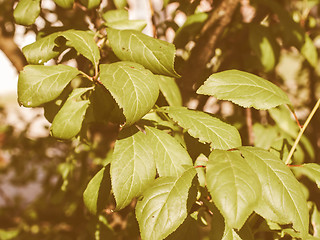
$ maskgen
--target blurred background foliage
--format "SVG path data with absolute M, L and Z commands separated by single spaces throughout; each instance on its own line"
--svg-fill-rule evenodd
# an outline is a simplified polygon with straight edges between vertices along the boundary
M 243 109 L 227 102 L 204 96 L 196 96 L 195 91 L 206 79 L 212 73 L 233 68 L 250 72 L 269 80 L 279 86 L 288 94 L 298 118 L 302 125 L 320 95 L 320 71 L 318 56 L 320 45 L 320 0 L 179 0 L 145 1 L 149 25 L 145 32 L 150 35 L 174 43 L 177 49 L 176 68 L 183 78 L 177 80 L 186 106 L 212 113 L 237 127 L 241 133 L 243 145 L 253 145 L 270 150 L 285 159 L 299 131 L 299 127 L 288 108 L 281 107 L 265 111 L 257 111 L 253 109 Z M 29 120 L 23 130 L 17 130 L 17 126 L 8 121 L 7 114 L 8 107 L 4 103 L 0 110 L 0 239 L 64 239 L 138 239 L 139 235 L 132 205 L 117 213 L 113 213 L 114 203 L 113 199 L 98 218 L 89 214 L 83 205 L 82 195 L 89 181 L 101 168 L 109 163 L 109 154 L 119 130 L 111 123 L 99 123 L 83 129 L 86 141 L 58 141 L 49 136 L 30 137 L 30 130 L 36 119 Z M 100 31 L 104 29 L 103 13 L 113 9 L 124 7 L 130 11 L 135 4 L 139 4 L 143 1 L 103 0 L 99 8 L 88 9 L 85 1 L 76 1 L 70 8 L 64 9 L 51 0 L 43 0 L 40 14 L 35 23 L 25 27 L 23 34 L 33 33 L 39 38 L 60 30 L 75 29 Z M 27 63 L 14 38 L 17 27 L 14 21 L 13 11 L 18 1 L 10 0 L 0 0 L 0 48 L 19 72 Z M 293 165 L 320 161 L 320 131 L 319 126 L 320 116 L 317 112 L 294 156 Z M 194 218 L 190 219 L 189 239 L 209 239 L 210 220 L 208 212 L 204 209 Z M 71 51 L 55 62 L 70 62 L 86 73 L 90 71 L 90 65 L 86 59 Z M 316 185 L 306 178 L 301 177 L 310 200 L 315 203 L 314 216 L 319 216 L 320 198 Z M 202 152 L 208 151 L 208 146 L 196 142 L 185 133 L 184 139 L 194 160 Z M 272 235 L 259 236 L 259 231 L 264 232 L 266 227 L 261 218 L 254 239 L 272 239 Z M 102 48 L 103 62 L 111 62 L 116 59 L 109 48 Z M 17 192 L 25 190 L 28 196 L 11 195 L 12 188 Z M 166 105 L 164 96 L 160 96 L 157 105 Z M 291 239 L 287 235 L 282 239 Z M 45 114 L 49 121 L 51 117 Z M 44 118 L 40 115 L 34 118 Z

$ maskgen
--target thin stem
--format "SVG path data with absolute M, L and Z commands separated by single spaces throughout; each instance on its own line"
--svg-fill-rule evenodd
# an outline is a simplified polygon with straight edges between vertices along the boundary
M 253 145 L 254 143 L 254 135 L 253 131 L 252 116 L 251 108 L 246 108 L 246 122 L 248 133 L 249 145 Z
M 91 81 L 93 81 L 93 78 L 82 71 L 79 70 L 80 74 L 82 75 Z
M 295 113 L 294 109 L 293 109 L 288 105 L 286 105 L 293 115 L 300 129 L 302 129 L 302 126 L 299 121 L 296 114 Z
M 292 156 L 295 151 L 298 144 L 305 130 L 309 124 L 312 118 L 319 107 L 320 105 L 320 97 L 309 115 L 305 123 L 302 128 L 301 128 L 299 133 L 293 145 L 285 162 L 285 164 L 287 164 L 288 165 Z

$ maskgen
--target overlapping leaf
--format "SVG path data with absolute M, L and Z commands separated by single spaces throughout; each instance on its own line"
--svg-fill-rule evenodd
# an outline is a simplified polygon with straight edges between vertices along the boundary
M 250 166 L 258 176 L 262 186 L 262 198 L 255 210 L 260 215 L 265 218 L 280 224 L 287 224 L 292 223 L 295 230 L 301 233 L 301 237 L 305 238 L 308 234 L 309 222 L 307 202 L 301 189 L 300 183 L 296 179 L 288 167 L 278 158 L 273 154 L 263 149 L 248 147 L 239 147 L 240 151 Z
M 69 30 L 59 34 L 68 40 L 66 44 L 67 46 L 72 47 L 78 52 L 88 59 L 94 64 L 92 65 L 98 65 L 100 58 L 100 52 L 98 47 L 95 41 L 94 40 L 94 36 L 92 33 L 84 31 L 78 30 Z
M 116 201 L 116 209 L 121 209 L 128 205 L 132 200 L 135 197 L 139 196 L 154 180 L 156 173 L 156 168 L 152 153 L 152 149 L 147 139 L 147 136 L 133 127 L 126 128 L 122 130 L 117 141 L 116 140 L 110 172 L 111 176 L 112 188 Z
M 109 196 L 111 188 L 110 177 L 109 178 L 110 165 L 109 165 L 105 167 L 104 167 L 91 179 L 86 188 L 83 194 L 83 197 L 84 203 L 89 211 L 93 214 L 98 214 L 105 206 Z
M 160 89 L 165 98 L 170 106 L 182 106 L 182 97 L 178 86 L 173 78 L 161 75 L 158 75 L 158 81 Z
M 179 178 L 173 177 L 161 177 L 155 180 L 151 187 L 143 193 L 143 198 L 136 204 L 136 216 L 139 223 L 141 234 L 141 239 L 146 240 L 150 239 L 159 240 L 163 239 L 178 228 L 187 216 L 187 206 L 188 192 L 196 172 L 194 168 L 191 168 L 184 172 Z
M 72 79 L 76 77 L 79 73 L 77 69 L 69 66 L 63 65 L 48 66 L 36 65 L 27 65 L 24 69 L 19 75 L 18 86 L 18 100 L 21 105 L 28 107 L 35 107 L 47 102 L 53 100 L 59 96 L 63 90 Z
M 151 137 L 149 142 L 153 147 L 153 154 L 159 176 L 171 176 L 178 177 L 188 168 L 192 167 L 192 160 L 187 152 L 176 139 L 172 137 L 168 134 L 160 130 L 150 127 L 146 127 L 147 136 Z
M 173 44 L 160 40 L 150 37 L 137 31 L 131 30 L 120 30 L 109 28 L 107 30 L 107 34 L 110 45 L 112 49 L 118 58 L 125 61 L 130 61 L 138 63 L 142 65 L 156 74 L 168 75 L 169 76 L 176 77 L 180 76 L 175 72 L 174 68 L 175 48 Z
M 55 3 L 59 6 L 65 8 L 71 8 L 73 6 L 74 2 L 74 0 L 54 0 Z
M 40 0 L 20 0 L 14 10 L 13 15 L 16 23 L 24 25 L 29 25 L 33 24 L 40 13 Z
M 121 9 L 127 6 L 127 0 L 113 0 L 113 1 L 115 5 L 118 9 Z
M 258 177 L 250 167 L 250 165 L 243 159 L 239 153 L 220 150 L 214 150 L 209 157 L 209 161 L 207 165 L 207 171 L 206 176 L 208 189 L 212 197 L 213 201 L 224 217 L 227 225 L 231 228 L 240 229 L 243 225 L 248 217 L 257 205 L 261 195 L 261 186 Z
M 87 109 L 89 105 L 89 100 L 82 100 L 82 95 L 89 90 L 93 88 L 78 88 L 73 90 L 64 104 L 55 117 L 52 123 L 51 128 L 51 134 L 55 137 L 62 139 L 70 139 L 77 135 L 80 131 L 85 114 Z
M 100 79 L 103 84 L 109 91 L 123 111 L 126 118 L 126 124 L 130 125 L 142 118 L 154 105 L 158 97 L 159 89 L 156 77 L 148 70 L 139 64 L 131 62 L 116 62 L 116 63 L 100 65 Z
M 135 30 L 140 32 L 147 26 L 147 22 L 144 20 L 120 20 L 122 21 L 118 21 L 106 23 L 106 26 L 114 29 L 123 30 Z
M 301 167 L 297 168 L 297 171 L 301 172 L 307 176 L 313 181 L 317 184 L 318 188 L 320 188 L 320 166 L 319 164 L 311 163 L 306 163 L 308 164 L 303 164 Z
M 106 12 L 102 15 L 103 18 L 107 23 L 120 21 L 124 20 L 128 20 L 129 18 L 129 14 L 127 10 L 123 9 L 118 9 L 116 10 L 110 10 Z
M 102 0 L 80 0 L 81 3 L 89 9 L 91 9 L 95 7 L 99 6 L 99 5 L 101 1 Z
M 257 109 L 269 109 L 277 106 L 283 104 L 291 104 L 286 94 L 278 87 L 272 83 L 264 79 L 252 74 L 245 72 L 237 70 L 228 70 L 222 72 L 216 73 L 211 75 L 205 82 L 197 91 L 198 94 L 210 95 L 215 97 L 221 100 L 228 100 L 233 102 L 243 107 L 253 107 Z
M 59 52 L 54 50 L 55 44 L 55 39 L 59 36 L 60 32 L 57 32 L 40 39 L 35 42 L 24 47 L 23 47 L 22 51 L 27 60 L 29 64 L 42 64 L 55 57 L 59 55 Z
M 181 127 L 185 128 L 192 137 L 199 138 L 200 142 L 210 143 L 213 149 L 225 149 L 225 150 L 237 147 L 241 145 L 241 141 L 240 136 L 236 128 L 226 123 L 203 112 L 196 111 L 192 110 L 182 107 L 170 107 L 165 110 L 174 121 L 178 123 Z

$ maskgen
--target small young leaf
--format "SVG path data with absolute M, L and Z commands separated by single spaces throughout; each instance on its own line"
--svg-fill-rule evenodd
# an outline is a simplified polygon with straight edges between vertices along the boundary
M 110 169 L 110 165 L 107 165 L 100 170 L 90 181 L 87 186 L 83 194 L 83 197 L 84 203 L 87 208 L 91 213 L 96 215 L 97 214 L 104 208 L 107 202 L 110 193 L 111 187 L 111 185 L 109 173 Z
M 187 216 L 187 206 L 188 192 L 196 172 L 193 167 L 183 173 L 179 178 L 171 177 L 160 177 L 154 181 L 150 188 L 143 192 L 143 198 L 137 202 L 136 209 L 136 215 L 140 228 L 142 240 L 146 240 L 151 239 L 158 240 L 166 238 L 171 233 L 177 229 L 183 222 Z
M 208 189 L 212 197 L 213 201 L 224 217 L 227 225 L 231 228 L 240 229 L 243 225 L 248 217 L 257 205 L 261 195 L 261 186 L 258 177 L 250 167 L 250 165 L 243 159 L 239 153 L 220 150 L 214 150 L 209 157 L 209 161 L 207 165 L 207 172 L 206 176 Z
M 154 105 L 158 97 L 159 89 L 156 77 L 148 70 L 139 64 L 131 62 L 118 62 L 110 64 L 104 64 L 100 65 L 100 79 L 103 84 L 109 91 L 123 111 L 126 118 L 126 124 L 130 125 L 142 118 L 145 114 L 149 112 Z
M 127 5 L 127 0 L 113 0 L 114 4 L 116 7 L 116 8 L 121 9 L 125 8 Z
M 19 103 L 26 107 L 35 107 L 47 102 L 51 101 L 58 97 L 69 82 L 79 74 L 77 69 L 69 66 L 63 65 L 48 66 L 36 65 L 27 65 L 24 69 L 19 75 L 18 84 L 18 99 Z
M 22 51 L 27 60 L 29 64 L 42 64 L 55 57 L 59 55 L 59 51 L 55 51 L 54 48 L 56 44 L 55 43 L 55 39 L 60 35 L 60 31 L 49 35 L 45 37 L 38 40 L 37 41 L 22 48 Z
M 99 64 L 100 56 L 100 52 L 98 47 L 95 41 L 94 40 L 94 35 L 90 32 L 83 31 L 79 30 L 69 30 L 64 32 L 63 32 L 59 35 L 62 36 L 68 40 L 66 44 L 67 46 L 75 48 L 75 50 L 91 61 L 95 66 Z
M 125 128 L 121 131 L 118 139 L 115 143 L 115 145 L 110 173 L 111 174 L 112 188 L 115 198 L 117 204 L 116 209 L 119 210 L 127 206 L 131 202 L 133 198 L 139 196 L 153 181 L 156 175 L 156 168 L 152 153 L 152 149 L 145 134 L 139 131 L 132 125 L 131 127 Z
M 317 66 L 318 58 L 317 48 L 315 46 L 311 38 L 306 34 L 305 35 L 305 41 L 304 45 L 301 48 L 301 53 L 306 59 L 310 64 L 312 66 L 315 68 Z
M 33 24 L 38 16 L 39 16 L 41 8 L 40 7 L 40 0 L 20 0 L 15 9 L 13 15 L 15 20 L 17 24 L 28 25 L 29 25 Z
M 81 3 L 89 9 L 95 8 L 95 7 L 99 6 L 99 5 L 101 1 L 102 0 L 80 0 Z
M 252 147 L 240 147 L 239 149 L 241 153 L 250 166 L 258 176 L 262 187 L 262 198 L 255 210 L 260 215 L 265 218 L 280 224 L 288 224 L 293 223 L 293 227 L 296 231 L 300 232 L 303 238 L 307 237 L 309 225 L 309 217 L 307 203 L 299 183 L 290 170 L 282 161 L 273 154 L 265 150 Z
M 234 103 L 246 108 L 251 107 L 258 109 L 269 109 L 277 106 L 283 104 L 291 104 L 286 94 L 278 87 L 272 83 L 264 79 L 252 74 L 245 72 L 237 70 L 228 70 L 222 72 L 216 73 L 211 75 L 206 81 L 197 91 L 198 94 L 201 94 L 214 96 L 221 100 L 228 100 L 234 102 Z
M 147 23 L 145 20 L 120 20 L 122 21 L 118 21 L 110 22 L 105 24 L 106 26 L 114 29 L 123 30 L 135 30 L 140 32 L 146 27 Z
M 236 128 L 230 125 L 225 123 L 220 120 L 209 115 L 203 112 L 198 111 L 190 110 L 184 107 L 169 107 L 164 110 L 168 113 L 170 117 L 182 127 L 186 129 L 191 136 L 198 138 L 200 142 L 209 143 L 213 149 L 223 149 L 225 150 L 241 146 L 241 141 L 239 133 Z
M 73 6 L 74 2 L 74 0 L 54 0 L 55 3 L 59 6 L 63 8 L 71 8 Z
M 119 30 L 111 28 L 107 28 L 107 34 L 110 45 L 112 49 L 118 58 L 125 61 L 130 61 L 134 62 L 139 63 L 156 74 L 160 74 L 175 77 L 179 77 L 179 75 L 175 72 L 174 68 L 175 48 L 173 44 L 166 42 L 161 40 L 155 39 L 137 31 L 131 30 Z
M 119 9 L 115 10 L 110 10 L 106 12 L 102 15 L 103 19 L 108 23 L 120 21 L 125 20 L 129 20 L 129 14 L 127 10 L 122 9 Z
M 55 117 L 53 121 L 50 129 L 53 136 L 62 139 L 70 139 L 77 135 L 81 129 L 83 120 L 87 109 L 89 105 L 89 100 L 82 100 L 81 97 L 87 91 L 93 88 L 78 88 L 73 90 L 64 104 Z
M 170 106 L 182 106 L 182 98 L 181 93 L 177 84 L 176 83 L 174 78 L 161 75 L 158 75 L 158 81 L 160 89 L 166 100 Z
M 162 131 L 155 128 L 150 127 L 146 127 L 147 137 L 148 135 L 150 140 L 149 142 L 153 147 L 153 154 L 157 169 L 160 177 L 165 176 L 171 176 L 178 177 L 184 172 L 186 168 L 190 168 L 192 165 L 192 160 L 188 154 L 185 148 L 183 148 L 179 142 L 168 134 Z

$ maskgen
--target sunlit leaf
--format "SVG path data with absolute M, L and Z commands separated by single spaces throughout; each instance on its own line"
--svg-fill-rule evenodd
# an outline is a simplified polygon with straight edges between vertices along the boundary
M 203 112 L 191 110 L 183 107 L 169 107 L 165 110 L 169 115 L 170 117 L 182 127 L 187 130 L 190 135 L 194 137 L 199 139 L 200 142 L 209 143 L 213 149 L 225 149 L 225 150 L 237 147 L 241 145 L 241 141 L 240 136 L 236 128 L 226 123 Z
M 74 0 L 54 0 L 55 3 L 59 6 L 63 8 L 71 8 L 73 6 L 74 2 Z
M 51 134 L 55 137 L 62 139 L 70 139 L 77 135 L 81 129 L 83 120 L 87 109 L 89 105 L 89 100 L 84 100 L 81 98 L 83 94 L 93 88 L 78 88 L 73 90 L 64 104 L 55 117 L 52 123 L 51 128 Z
M 265 150 L 251 147 L 239 147 L 240 151 L 250 166 L 258 176 L 262 187 L 262 198 L 255 210 L 260 215 L 265 218 L 280 224 L 287 224 L 292 223 L 295 230 L 301 233 L 302 237 L 306 237 L 308 233 L 309 223 L 309 217 L 307 203 L 299 183 L 290 170 L 282 161 L 273 154 Z
M 225 151 L 221 150 L 214 150 L 209 157 L 209 161 L 207 165 L 207 171 L 206 176 L 208 189 L 212 197 L 213 201 L 224 217 L 227 225 L 231 228 L 240 229 L 243 225 L 248 217 L 257 205 L 261 195 L 261 186 L 258 177 L 250 167 L 250 166 L 241 156 L 238 152 Z
M 99 5 L 101 1 L 102 0 L 80 0 L 81 3 L 89 9 L 95 8 L 95 7 L 99 6 Z
M 147 136 L 151 137 L 149 143 L 153 146 L 153 154 L 159 176 L 170 176 L 179 177 L 185 170 L 185 169 L 189 168 L 193 165 L 192 160 L 187 152 L 176 139 L 171 136 L 163 131 L 150 127 L 146 127 Z
M 118 9 L 122 9 L 126 7 L 127 5 L 127 0 L 113 0 L 114 4 Z
M 51 101 L 58 97 L 69 82 L 79 74 L 77 69 L 69 66 L 63 65 L 48 66 L 36 65 L 27 65 L 22 72 L 20 72 L 18 83 L 18 100 L 21 105 L 28 107 L 35 107 L 47 102 Z
M 125 20 L 129 20 L 129 14 L 127 10 L 123 9 L 118 9 L 114 10 L 110 10 L 106 12 L 102 15 L 103 18 L 107 23 L 120 21 Z
M 40 0 L 20 0 L 14 10 L 13 15 L 16 23 L 19 24 L 25 25 L 29 25 L 33 24 L 40 13 Z
M 153 181 L 156 175 L 156 168 L 152 152 L 152 148 L 147 139 L 147 136 L 143 133 L 139 131 L 134 126 L 126 128 L 121 131 L 117 141 L 116 140 L 110 172 L 111 176 L 112 188 L 116 202 L 116 209 L 121 209 L 127 206 L 131 202 L 133 198 L 139 196 Z
M 55 43 L 55 39 L 59 36 L 60 32 L 56 33 L 54 33 L 47 36 L 38 40 L 37 41 L 22 48 L 22 51 L 27 60 L 29 64 L 42 64 L 55 57 L 59 55 L 59 51 L 55 51 L 54 48 L 56 44 Z
M 147 26 L 147 22 L 144 20 L 123 20 L 119 21 L 116 21 L 108 23 L 106 23 L 106 26 L 114 29 L 123 30 L 135 30 L 140 32 Z
M 175 72 L 174 68 L 175 48 L 173 44 L 157 39 L 148 36 L 144 34 L 137 31 L 131 30 L 119 30 L 111 28 L 107 28 L 107 34 L 110 45 L 112 49 L 118 58 L 125 61 L 130 61 L 134 62 L 139 63 L 156 74 L 169 75 L 167 76 L 179 77 L 179 75 Z
M 316 183 L 319 189 L 320 189 L 320 165 L 315 163 L 306 163 L 297 168 L 294 168 L 298 171 L 301 172 L 305 175 L 309 177 L 310 179 Z
M 141 233 L 141 237 L 143 240 L 152 239 L 163 239 L 178 228 L 183 222 L 187 216 L 187 201 L 189 189 L 196 172 L 194 168 L 191 168 L 186 171 L 179 177 L 161 177 L 155 180 L 151 186 L 143 194 L 142 199 L 137 202 L 136 209 L 136 215 L 139 225 Z
M 139 64 L 131 62 L 118 62 L 110 64 L 104 64 L 100 65 L 100 79 L 103 84 L 110 92 L 118 104 L 121 109 L 122 107 L 126 120 L 126 124 L 130 125 L 142 118 L 154 105 L 158 97 L 159 89 L 156 77 L 148 70 Z
M 160 89 L 166 100 L 170 106 L 182 106 L 182 97 L 178 86 L 174 79 L 174 78 L 161 75 L 158 75 L 158 81 Z
M 228 100 L 233 102 L 243 107 L 253 107 L 257 109 L 267 109 L 275 107 L 282 104 L 291 104 L 286 94 L 278 87 L 272 83 L 264 79 L 252 74 L 245 72 L 237 70 L 228 70 L 222 72 L 216 73 L 211 75 L 205 82 L 197 91 L 198 94 L 201 94 L 213 96 L 221 100 Z
M 315 67 L 317 66 L 318 58 L 317 48 L 315 46 L 311 38 L 306 34 L 305 35 L 305 41 L 304 45 L 301 48 L 301 53 L 306 59 L 310 64 L 311 66 Z
M 83 197 L 84 203 L 88 210 L 93 214 L 97 214 L 105 207 L 110 193 L 111 187 L 111 185 L 109 173 L 110 169 L 110 165 L 109 165 L 105 167 L 104 167 L 91 179 L 86 188 L 83 194 Z

